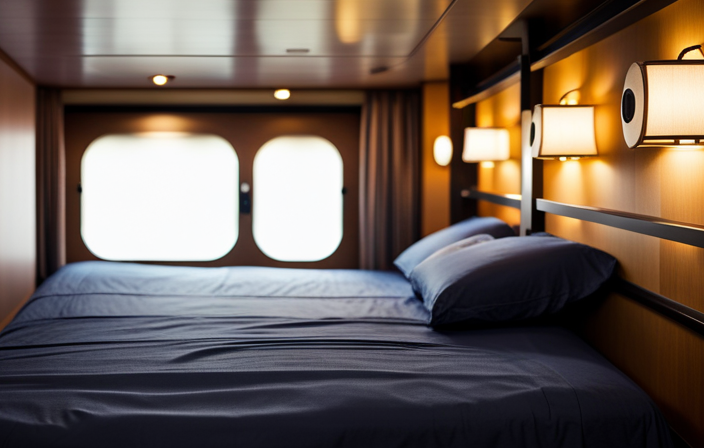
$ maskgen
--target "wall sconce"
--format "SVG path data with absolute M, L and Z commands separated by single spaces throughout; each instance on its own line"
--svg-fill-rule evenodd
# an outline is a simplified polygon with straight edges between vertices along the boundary
M 442 135 L 436 138 L 434 142 L 433 149 L 434 160 L 438 165 L 443 166 L 447 166 L 451 161 L 453 153 L 453 147 L 451 139 L 448 136 Z
M 621 115 L 624 138 L 629 148 L 655 146 L 687 146 L 704 144 L 704 76 L 704 60 L 682 60 L 685 54 L 693 50 L 699 50 L 704 55 L 700 44 L 682 50 L 677 60 L 640 62 L 633 63 L 626 75 L 621 104 Z
M 170 75 L 166 75 L 158 74 L 150 77 L 150 78 L 155 85 L 159 86 L 163 86 L 167 84 L 169 82 L 174 80 L 176 76 Z
M 582 157 L 598 155 L 595 136 L 594 111 L 594 106 L 577 105 L 577 99 L 567 99 L 574 91 L 569 91 L 560 99 L 560 105 L 536 105 L 534 109 L 530 133 L 530 141 L 533 157 L 541 159 L 577 160 Z
M 464 142 L 464 147 L 462 155 L 462 160 L 467 163 L 472 163 L 481 162 L 483 167 L 494 167 L 493 161 L 499 161 L 508 160 L 510 155 L 509 137 L 509 133 L 507 129 L 497 128 L 478 128 L 470 127 L 465 129 Z
M 279 100 L 286 100 L 290 98 L 291 96 L 291 92 L 287 89 L 276 89 L 274 93 L 274 97 Z

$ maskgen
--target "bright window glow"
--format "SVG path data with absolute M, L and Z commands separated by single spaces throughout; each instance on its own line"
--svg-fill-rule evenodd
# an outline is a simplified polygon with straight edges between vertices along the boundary
M 341 155 L 335 146 L 326 139 L 313 136 L 284 136 L 268 141 L 256 154 L 253 167 L 253 233 L 256 244 L 268 257 L 281 261 L 317 261 L 328 257 L 336 250 L 342 240 L 343 230 L 343 165 Z
M 227 141 L 217 136 L 179 133 L 145 133 L 102 136 L 91 143 L 82 159 L 81 235 L 88 249 L 99 258 L 110 260 L 205 261 L 221 258 L 232 249 L 238 238 L 238 182 L 239 164 L 235 151 Z

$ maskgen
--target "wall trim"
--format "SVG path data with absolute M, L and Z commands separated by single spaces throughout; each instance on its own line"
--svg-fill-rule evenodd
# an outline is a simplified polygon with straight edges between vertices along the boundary
M 4 62 L 20 76 L 31 84 L 36 86 L 36 83 L 32 77 L 18 64 L 6 53 L 0 48 L 0 61 Z
M 521 206 L 521 194 L 499 194 L 481 191 L 474 189 L 462 190 L 462 196 L 467 198 L 485 201 L 504 206 L 515 208 L 520 210 Z
M 611 280 L 611 286 L 613 291 L 625 297 L 635 301 L 693 331 L 701 336 L 704 336 L 704 313 L 637 285 L 619 277 L 616 277 Z
M 596 223 L 685 244 L 704 248 L 704 226 L 692 224 L 645 215 L 608 209 L 567 204 L 543 199 L 537 199 L 537 210 L 553 214 Z
M 290 99 L 285 101 L 276 100 L 273 96 L 274 89 L 192 89 L 149 88 L 151 89 L 68 89 L 62 91 L 62 98 L 65 105 L 196 105 L 245 106 L 275 106 L 280 107 L 303 106 L 360 106 L 364 103 L 365 95 L 364 90 L 325 90 L 291 89 L 292 94 Z

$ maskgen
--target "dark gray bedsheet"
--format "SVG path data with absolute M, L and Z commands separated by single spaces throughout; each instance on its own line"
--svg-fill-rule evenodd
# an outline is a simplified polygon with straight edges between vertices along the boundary
M 45 283 L 14 321 L 0 335 L 0 447 L 44 446 L 293 447 L 645 447 L 670 446 L 667 425 L 649 398 L 632 382 L 570 332 L 556 327 L 534 327 L 439 333 L 426 326 L 428 314 L 401 275 L 380 272 L 295 270 L 242 267 L 210 269 L 147 266 L 96 262 L 69 265 Z

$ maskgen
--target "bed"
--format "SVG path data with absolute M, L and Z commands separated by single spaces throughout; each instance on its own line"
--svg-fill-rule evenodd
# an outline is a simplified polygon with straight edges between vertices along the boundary
M 173 267 L 106 262 L 85 262 L 68 265 L 40 286 L 26 306 L 0 335 L 0 447 L 54 446 L 59 447 L 117 446 L 368 447 L 607 447 L 671 447 L 667 424 L 649 397 L 624 375 L 567 329 L 548 325 L 514 325 L 468 329 L 430 328 L 431 313 L 402 274 L 391 272 L 240 267 L 212 268 Z

